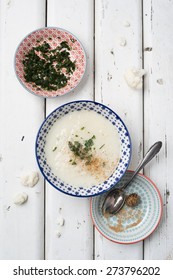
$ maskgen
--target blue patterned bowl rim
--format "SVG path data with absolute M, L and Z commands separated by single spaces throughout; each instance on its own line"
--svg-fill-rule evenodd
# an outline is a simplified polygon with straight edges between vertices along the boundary
M 56 189 L 62 192 L 71 196 L 80 197 L 91 197 L 99 195 L 104 193 L 109 190 L 117 184 L 121 179 L 124 175 L 130 163 L 132 151 L 132 146 L 131 139 L 130 135 L 126 126 L 120 117 L 111 109 L 107 106 L 101 103 L 95 101 L 85 100 L 76 100 L 78 101 L 74 101 L 66 103 L 58 107 L 49 114 L 45 119 L 41 125 L 39 129 L 36 137 L 35 146 L 35 150 L 36 160 L 40 170 L 42 174 L 47 181 L 52 186 Z M 126 137 L 128 138 L 129 146 L 129 153 L 128 160 L 125 166 L 123 173 L 118 177 L 116 181 L 107 188 L 101 190 L 94 193 L 87 193 L 88 187 L 85 194 L 77 193 L 71 193 L 57 186 L 59 185 L 54 183 L 48 177 L 45 173 L 40 163 L 40 162 L 37 150 L 38 146 L 38 140 L 44 126 L 52 115 L 56 112 L 61 110 L 67 106 L 69 106 L 75 104 L 80 104 L 78 103 L 84 104 L 84 103 L 88 104 L 91 103 L 91 104 L 100 106 L 100 107 L 108 110 L 111 114 L 115 116 L 116 119 L 120 121 L 126 132 Z M 112 175 L 103 183 L 107 185 L 107 182 Z M 60 182 L 62 182 L 59 178 Z M 62 183 L 59 184 L 63 185 Z M 64 183 L 67 185 L 69 184 Z

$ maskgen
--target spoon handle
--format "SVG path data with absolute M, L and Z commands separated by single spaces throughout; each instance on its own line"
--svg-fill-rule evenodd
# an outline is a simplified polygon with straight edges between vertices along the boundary
M 157 142 L 151 146 L 147 153 L 145 155 L 143 159 L 137 167 L 135 171 L 130 179 L 123 187 L 124 190 L 130 183 L 133 179 L 144 166 L 159 152 L 162 146 L 162 142 L 160 141 L 159 141 Z

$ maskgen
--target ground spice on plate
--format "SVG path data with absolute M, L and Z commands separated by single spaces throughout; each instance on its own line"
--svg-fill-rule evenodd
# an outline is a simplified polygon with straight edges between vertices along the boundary
M 116 220 L 116 225 L 112 225 L 111 218 L 114 215 L 107 214 L 103 216 L 107 219 L 109 228 L 117 233 L 119 232 L 123 232 L 128 229 L 137 226 L 142 220 L 142 213 L 140 209 L 132 209 L 124 207 L 124 208 L 119 211 L 116 215 L 117 221 Z M 126 224 L 127 221 L 131 219 L 132 221 L 128 224 Z

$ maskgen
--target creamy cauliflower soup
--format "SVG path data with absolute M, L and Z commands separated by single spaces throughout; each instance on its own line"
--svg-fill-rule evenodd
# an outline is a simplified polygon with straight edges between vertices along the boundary
M 54 174 L 64 182 L 76 187 L 89 187 L 102 183 L 113 173 L 117 166 L 120 158 L 120 141 L 118 133 L 116 129 L 107 119 L 93 111 L 80 110 L 82 111 L 71 112 L 56 121 L 48 133 L 46 140 L 45 150 L 47 161 Z

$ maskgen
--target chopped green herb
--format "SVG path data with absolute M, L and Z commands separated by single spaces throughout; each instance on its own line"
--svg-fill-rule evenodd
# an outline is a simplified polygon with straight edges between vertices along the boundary
M 90 140 L 86 140 L 84 144 L 85 148 L 83 148 L 87 151 L 89 151 L 94 144 L 93 139 L 93 138 L 88 139 Z
M 76 40 L 72 38 L 70 39 L 73 44 Z
M 75 137 L 78 137 L 78 135 L 75 135 Z
M 105 167 L 106 163 L 104 162 L 103 161 L 102 166 Z
M 58 47 L 60 50 L 64 48 L 68 49 L 69 51 L 71 49 L 67 42 L 65 41 L 64 41 L 60 43 L 60 47 Z
M 102 149 L 105 145 L 104 143 L 102 146 L 101 145 L 99 149 Z
M 52 151 L 54 152 L 57 148 L 57 146 L 55 146 Z
M 51 49 L 50 45 L 45 41 L 35 47 L 31 48 L 22 61 L 24 66 L 24 77 L 26 82 L 31 83 L 33 86 L 47 90 L 56 90 L 66 86 L 68 81 L 76 68 L 75 61 L 73 62 L 70 57 L 70 52 L 69 54 L 70 47 L 66 41 L 61 42 L 59 46 L 54 49 Z M 42 40 L 40 39 L 38 43 Z
M 72 165 L 76 165 L 77 164 L 74 160 L 72 163 Z
M 81 130 L 84 130 L 85 128 L 86 127 L 82 127 Z
M 69 149 L 73 152 L 75 156 L 80 156 L 80 152 L 82 148 L 82 144 L 80 142 L 76 141 L 75 140 L 73 144 L 70 140 L 68 143 Z
M 92 159 L 92 155 L 90 154 L 91 155 L 87 156 L 86 160 L 85 165 L 89 165 L 90 164 Z
M 78 141 L 71 142 L 71 141 L 68 142 L 69 150 L 73 152 L 74 156 L 80 158 L 81 160 L 85 160 L 85 163 L 86 165 L 91 163 L 92 157 L 92 147 L 94 150 L 94 143 L 93 139 L 97 138 L 95 136 L 94 134 L 91 139 L 85 140 L 83 144 Z

